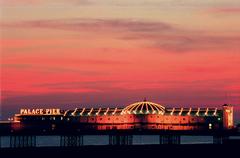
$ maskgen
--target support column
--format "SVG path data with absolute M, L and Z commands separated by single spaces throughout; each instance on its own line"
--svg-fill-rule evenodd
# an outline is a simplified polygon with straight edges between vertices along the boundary
M 160 135 L 159 138 L 159 143 L 162 144 L 169 144 L 169 140 L 168 135 Z
M 131 135 L 109 135 L 109 145 L 132 145 L 133 143 L 133 136 Z
M 10 147 L 13 148 L 29 147 L 36 147 L 36 136 L 28 136 L 24 135 L 26 136 L 10 136 Z
M 66 136 L 61 136 L 60 139 L 60 146 L 63 147 L 78 147 L 83 145 L 83 135 L 71 136 L 73 135 L 70 135 Z
M 133 145 L 133 137 L 134 136 L 130 135 L 128 137 L 128 145 Z
M 107 145 L 113 145 L 112 142 L 113 142 L 112 138 L 113 139 L 112 135 L 109 135 L 109 144 Z
M 163 144 L 163 136 L 161 135 L 159 135 L 159 144 Z
M 159 144 L 180 144 L 180 135 L 159 135 Z
M 180 144 L 180 135 L 173 135 L 173 139 L 172 144 Z
M 120 136 L 118 135 L 109 135 L 109 145 L 120 145 Z
M 228 136 L 214 135 L 213 138 L 213 144 L 223 144 L 230 138 Z
M 220 136 L 213 136 L 213 144 L 222 144 L 222 137 Z

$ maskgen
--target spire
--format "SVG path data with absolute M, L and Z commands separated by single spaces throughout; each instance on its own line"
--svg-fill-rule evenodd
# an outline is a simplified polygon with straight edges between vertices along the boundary
M 143 101 L 143 102 L 147 102 L 146 96 Z

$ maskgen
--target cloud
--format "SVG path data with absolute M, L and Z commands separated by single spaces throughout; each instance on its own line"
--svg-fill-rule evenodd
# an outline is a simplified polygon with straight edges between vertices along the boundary
M 213 8 L 209 9 L 210 14 L 211 13 L 226 14 L 239 14 L 240 12 L 240 7 L 216 7 L 218 8 Z
M 32 86 L 35 87 L 44 87 L 49 89 L 58 90 L 64 90 L 73 89 L 71 90 L 78 89 L 95 89 L 97 91 L 106 91 L 114 85 L 117 81 L 109 80 L 102 80 L 100 81 L 90 81 L 72 82 L 66 82 L 54 83 L 36 84 Z
M 173 52 L 203 51 L 208 50 L 216 51 L 223 50 L 229 50 L 238 51 L 240 50 L 240 46 L 238 41 L 240 40 L 240 34 L 230 35 L 223 35 L 220 33 L 217 35 L 212 35 L 210 32 L 204 31 L 191 30 L 178 27 L 177 25 L 170 24 L 162 22 L 150 22 L 135 20 L 126 20 L 120 19 L 116 20 L 90 19 L 61 19 L 57 20 L 45 20 L 27 21 L 23 21 L 11 23 L 2 23 L 1 26 L 11 28 L 11 27 L 24 29 L 29 28 L 36 28 L 49 29 L 71 31 L 83 32 L 96 33 L 111 34 L 112 38 L 119 39 L 126 41 L 128 40 L 135 41 L 140 41 L 142 47 L 146 47 L 158 48 Z
M 72 31 L 85 31 L 87 30 L 100 32 L 105 30 L 106 31 L 113 31 L 120 32 L 118 31 L 125 32 L 123 31 L 138 32 L 149 32 L 164 31 L 171 30 L 173 29 L 171 25 L 165 23 L 157 22 L 148 22 L 132 20 L 116 20 L 90 19 L 62 19 L 58 20 L 47 20 L 25 21 L 5 23 L 2 23 L 0 26 L 5 27 L 25 28 L 23 27 L 32 28 L 39 28 L 54 29 L 58 29 Z
M 86 70 L 78 69 L 73 67 L 59 66 L 46 65 L 30 64 L 2 64 L 2 68 L 6 70 L 21 71 L 29 71 L 34 72 L 38 71 L 38 73 L 79 73 L 84 76 L 91 76 L 106 75 L 106 73 L 90 70 Z
M 235 6 L 239 4 L 239 0 L 222 0 L 214 1 L 208 0 L 204 1 L 188 0 L 177 0 L 179 1 L 173 0 L 130 0 L 132 1 L 126 0 L 117 0 L 119 1 L 113 0 L 106 0 L 102 1 L 96 0 L 70 0 L 72 1 L 66 0 L 0 0 L 1 3 L 7 5 L 27 5 L 25 4 L 36 5 L 42 4 L 46 5 L 57 4 L 72 5 L 76 6 L 77 5 L 88 4 L 92 4 L 100 6 L 107 6 L 114 7 L 112 6 L 129 7 L 143 7 L 141 6 L 148 7 L 166 8 L 177 7 L 207 7 L 212 6 L 210 7 L 225 6 Z
M 62 6 L 70 4 L 73 5 L 87 5 L 92 4 L 91 0 L 71 0 L 71 2 L 67 0 L 50 0 L 52 1 L 44 0 L 0 0 L 0 4 L 4 6 L 31 6 L 48 5 L 52 6 L 56 5 L 54 6 L 64 5 Z
M 198 51 L 210 51 L 214 52 L 226 50 L 230 50 L 232 51 L 239 52 L 240 51 L 240 47 L 239 43 L 240 39 L 240 35 L 233 36 L 217 35 L 203 35 L 195 33 L 188 33 L 184 34 L 176 35 L 170 37 L 168 36 L 164 36 L 157 38 L 155 38 L 155 40 L 156 41 L 152 40 L 153 44 L 153 47 L 157 47 L 168 50 L 172 52 L 184 52 L 193 51 L 191 52 Z

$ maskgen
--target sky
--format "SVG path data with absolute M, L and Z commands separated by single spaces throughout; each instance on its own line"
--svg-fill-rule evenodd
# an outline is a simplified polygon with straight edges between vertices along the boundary
M 55 107 L 66 109 L 70 109 L 78 107 L 123 107 L 127 105 L 145 99 L 158 103 L 168 107 L 220 107 L 226 103 L 235 105 L 235 120 L 240 121 L 240 5 L 240 0 L 207 0 L 203 1 L 191 0 L 73 0 L 0 0 L 0 41 L 1 63 L 1 118 L 4 119 L 18 112 L 20 108 Z

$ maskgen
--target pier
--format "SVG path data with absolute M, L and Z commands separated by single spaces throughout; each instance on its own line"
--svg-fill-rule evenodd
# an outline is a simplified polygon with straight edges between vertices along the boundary
M 212 140 L 207 144 L 225 144 L 233 142 L 240 142 L 240 133 L 235 130 L 219 131 L 189 131 L 153 130 L 142 130 L 137 129 L 129 130 L 106 130 L 102 131 L 90 130 L 84 130 L 80 131 L 76 130 L 70 130 L 67 128 L 64 130 L 56 130 L 52 131 L 38 130 L 35 129 L 31 130 L 14 131 L 9 128 L 9 130 L 1 130 L 0 137 L 1 141 L 0 142 L 1 147 L 6 146 L 12 148 L 21 148 L 38 147 L 39 142 L 44 142 L 43 138 L 45 137 L 50 139 L 54 137 L 54 146 L 61 147 L 82 147 L 90 144 L 86 144 L 90 136 L 97 140 L 103 140 L 97 143 L 104 145 L 117 146 L 126 146 L 137 145 L 136 141 L 140 138 L 149 136 L 154 137 L 154 144 L 165 145 L 177 145 L 184 144 L 183 139 L 189 137 L 193 138 L 196 137 L 208 137 Z M 3 140 L 5 140 L 5 144 L 4 146 Z M 94 143 L 91 145 L 95 145 Z M 201 144 L 201 142 L 198 143 Z

